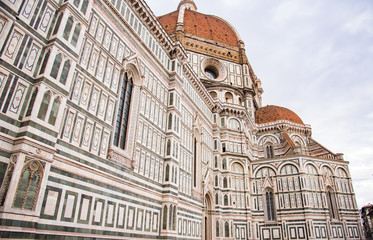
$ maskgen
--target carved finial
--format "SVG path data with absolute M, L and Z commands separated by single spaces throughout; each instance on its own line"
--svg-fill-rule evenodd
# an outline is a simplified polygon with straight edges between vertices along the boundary
M 183 0 L 179 3 L 178 8 L 179 11 L 182 8 L 195 11 L 197 10 L 197 7 L 193 0 Z

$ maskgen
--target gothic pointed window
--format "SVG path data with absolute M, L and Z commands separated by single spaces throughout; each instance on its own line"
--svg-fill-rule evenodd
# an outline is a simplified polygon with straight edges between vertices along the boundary
M 229 223 L 227 222 L 225 222 L 225 237 L 229 237 L 230 233 L 229 235 Z
M 226 177 L 224 177 L 223 182 L 223 186 L 224 188 L 228 188 L 228 181 Z
M 81 26 L 79 22 L 75 27 L 74 30 L 73 35 L 71 40 L 71 44 L 75 47 L 76 47 L 79 37 L 81 29 Z
M 227 168 L 227 161 L 224 157 L 222 164 L 222 167 L 225 171 Z
M 162 229 L 167 229 L 167 215 L 168 211 L 167 210 L 167 206 L 164 206 L 163 211 Z
M 198 139 L 194 138 L 194 152 L 193 167 L 193 186 L 196 187 L 197 171 L 196 166 L 197 168 L 197 140 Z
M 58 74 L 62 61 L 62 54 L 60 53 L 59 52 L 56 56 L 54 61 L 52 67 L 50 75 L 52 78 L 57 79 Z
M 337 206 L 335 193 L 333 189 L 330 187 L 328 187 L 326 193 L 327 200 L 328 204 L 329 211 L 331 219 L 338 219 L 338 210 Z
M 54 27 L 53 34 L 51 35 L 55 35 L 58 31 L 59 27 L 60 26 L 63 15 L 63 13 L 61 13 L 58 17 L 56 23 Z
M 39 161 L 33 160 L 29 160 L 25 165 L 22 171 L 18 185 L 13 206 L 13 207 L 23 209 L 30 210 L 34 210 L 36 205 L 37 199 L 41 184 L 43 173 L 43 167 Z
M 215 202 L 217 206 L 219 203 L 219 195 L 217 192 L 215 195 Z
M 166 165 L 165 176 L 165 181 L 168 182 L 169 180 L 169 176 L 170 168 L 168 164 Z
M 87 14 L 86 13 L 88 6 L 88 0 L 83 0 L 83 3 L 81 7 L 81 11 L 83 14 Z
M 56 121 L 60 105 L 60 100 L 57 96 L 57 98 L 55 98 L 49 115 L 48 123 L 52 125 L 54 125 Z
M 172 230 L 176 230 L 176 204 L 173 209 L 173 217 L 172 221 L 173 223 Z
M 170 112 L 168 120 L 168 130 L 171 130 L 172 128 L 172 123 L 173 117 L 172 119 L 172 115 Z
M 10 162 L 8 166 L 8 168 L 5 174 L 5 176 L 3 180 L 3 183 L 0 190 L 0 206 L 3 206 L 9 189 L 9 187 L 14 170 L 15 164 L 14 162 Z
M 46 66 L 47 65 L 50 54 L 50 52 L 48 49 L 44 57 L 39 73 L 40 74 L 44 73 Z
M 219 233 L 220 231 L 219 227 L 219 223 L 220 222 L 216 221 L 216 237 L 219 237 Z
M 272 144 L 268 144 L 265 146 L 266 156 L 268 158 L 273 158 L 274 156 L 274 152 Z
M 118 110 L 116 122 L 116 126 L 114 136 L 114 145 L 122 149 L 125 149 L 125 145 L 127 134 L 127 129 L 129 118 L 130 107 L 131 99 L 133 84 L 132 77 L 128 78 L 128 77 L 127 73 L 125 73 L 123 78 L 120 97 L 118 105 Z
M 38 92 L 38 88 L 36 88 L 33 93 L 31 97 L 27 111 L 25 116 L 28 117 L 26 116 L 30 116 L 33 109 L 34 103 Z
M 166 151 L 166 155 L 170 155 L 171 153 L 171 141 L 169 138 L 167 141 Z
M 267 221 L 274 221 L 275 219 L 275 210 L 274 197 L 273 190 L 269 188 L 268 187 L 265 191 L 265 217 Z
M 63 38 L 67 40 L 69 39 L 70 33 L 74 22 L 72 16 L 69 16 L 68 20 L 67 20 L 63 34 Z
M 169 211 L 169 220 L 168 229 L 171 230 L 172 229 L 173 221 L 172 223 L 173 216 L 172 218 L 173 213 L 172 209 L 173 210 L 172 204 L 171 206 L 170 204 Z
M 44 120 L 46 116 L 48 109 L 49 104 L 51 96 L 51 95 L 50 91 L 49 91 L 45 93 L 43 97 L 42 102 L 40 105 L 40 107 L 37 117 L 42 120 Z
M 224 195 L 224 206 L 228 206 L 228 196 L 226 195 Z
M 66 60 L 64 63 L 62 70 L 61 77 L 60 75 L 60 79 L 59 81 L 63 84 L 65 84 L 66 83 L 70 68 L 71 67 L 70 60 Z

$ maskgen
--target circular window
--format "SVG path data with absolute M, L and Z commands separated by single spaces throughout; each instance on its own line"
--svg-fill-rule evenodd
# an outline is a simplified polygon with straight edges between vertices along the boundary
M 204 71 L 206 76 L 211 79 L 215 79 L 219 76 L 218 75 L 215 70 L 210 67 L 209 67 L 204 70 L 206 71 Z
M 204 76 L 209 79 L 217 81 L 221 81 L 225 80 L 227 76 L 227 72 L 226 67 L 223 63 L 216 59 L 212 58 L 205 58 L 201 63 L 201 68 Z

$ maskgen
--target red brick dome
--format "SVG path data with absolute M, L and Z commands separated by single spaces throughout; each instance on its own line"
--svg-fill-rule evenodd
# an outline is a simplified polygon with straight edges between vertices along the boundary
M 256 111 L 255 116 L 255 120 L 257 124 L 261 124 L 265 123 L 274 122 L 280 120 L 287 120 L 296 123 L 300 124 L 304 124 L 300 117 L 297 114 L 290 110 L 286 108 L 272 105 L 268 105 L 266 106 L 261 108 Z
M 239 38 L 236 33 L 234 29 L 230 24 L 218 17 L 210 15 L 206 15 L 189 9 L 185 9 L 183 22 L 184 26 L 184 31 L 185 33 L 211 40 L 225 44 L 238 47 L 238 42 Z M 178 21 L 179 11 L 178 9 L 177 11 L 158 17 L 158 19 L 161 24 L 165 29 L 167 33 L 171 35 L 176 33 L 176 26 Z

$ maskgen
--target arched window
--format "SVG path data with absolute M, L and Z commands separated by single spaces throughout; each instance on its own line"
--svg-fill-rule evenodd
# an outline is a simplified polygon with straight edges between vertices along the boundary
M 268 158 L 273 158 L 274 156 L 274 152 L 272 144 L 268 144 L 265 146 L 266 156 Z
M 236 119 L 230 119 L 229 122 L 229 128 L 233 130 L 239 130 L 241 129 L 239 121 Z
M 210 91 L 212 92 L 209 92 L 211 96 L 213 99 L 217 99 L 218 96 L 216 92 L 214 91 Z
M 268 188 L 265 191 L 265 212 L 266 220 L 269 221 L 274 221 L 275 219 L 275 210 L 274 197 L 273 190 Z
M 220 222 L 216 221 L 216 237 L 219 237 L 219 233 L 220 231 L 219 227 L 219 223 Z
M 219 157 L 215 156 L 214 161 L 214 167 L 217 168 L 218 168 L 218 158 Z
M 172 222 L 173 216 L 172 217 L 173 214 L 173 209 L 172 205 L 170 205 L 169 210 L 169 220 L 168 229 L 171 230 L 172 229 L 172 225 L 175 223 Z
M 132 77 L 130 78 L 129 79 L 127 73 L 124 74 L 122 85 L 121 88 L 121 93 L 118 106 L 118 111 L 114 136 L 114 145 L 120 147 L 121 149 L 125 149 L 125 144 L 127 133 L 127 127 L 128 125 L 130 108 L 132 91 L 133 84 Z
M 57 96 L 57 98 L 55 98 L 51 109 L 48 121 L 49 124 L 54 125 L 56 121 L 59 109 L 60 104 L 60 100 Z
M 62 54 L 60 53 L 58 53 L 55 58 L 54 63 L 53 63 L 50 75 L 52 78 L 57 79 L 57 78 L 61 64 L 62 60 Z
M 176 220 L 177 222 L 176 217 L 176 204 L 173 209 L 173 217 L 172 221 L 173 219 L 172 223 L 173 227 L 172 225 L 172 230 L 176 230 Z
M 215 176 L 215 185 L 217 188 L 219 183 L 218 182 L 218 176 Z
M 68 20 L 67 20 L 63 34 L 63 38 L 67 40 L 68 40 L 68 39 L 70 35 L 71 30 L 74 22 L 72 16 L 69 16 Z
M 172 91 L 169 96 L 169 105 L 174 105 L 174 94 Z
M 80 23 L 76 24 L 73 34 L 71 41 L 71 44 L 75 47 L 76 47 L 78 39 L 79 39 L 79 37 L 81 29 Z
M 168 114 L 168 130 L 172 129 L 172 114 L 171 112 L 169 116 Z
M 222 164 L 222 167 L 225 171 L 227 168 L 227 161 L 224 157 Z
M 38 161 L 34 160 L 29 160 L 25 165 L 22 171 L 18 185 L 13 207 L 17 208 L 30 210 L 34 210 L 36 204 L 39 191 L 41 184 L 43 173 L 43 166 Z
M 169 180 L 169 176 L 170 168 L 168 164 L 166 165 L 165 176 L 165 181 L 168 182 Z
M 55 35 L 58 31 L 60 25 L 63 15 L 63 13 L 61 13 L 58 17 L 54 28 L 52 36 L 53 35 Z
M 177 178 L 178 172 L 177 174 L 177 169 L 175 166 L 174 173 L 174 183 L 177 184 Z
M 228 181 L 226 177 L 224 177 L 223 182 L 223 186 L 224 188 L 228 188 Z
M 166 155 L 170 155 L 171 153 L 171 141 L 169 138 L 167 141 L 166 151 Z
M 59 80 L 62 84 L 66 84 L 66 82 L 69 72 L 71 64 L 70 66 L 70 60 L 66 60 L 68 61 L 65 61 L 63 66 L 62 73 L 61 72 L 60 80 Z
M 8 166 L 8 168 L 5 174 L 5 176 L 3 180 L 3 182 L 0 193 L 0 206 L 3 206 L 9 189 L 9 187 L 14 170 L 15 164 L 15 163 L 11 161 Z
M 232 93 L 228 92 L 226 92 L 225 95 L 225 99 L 227 103 L 233 103 L 233 97 Z
M 326 193 L 327 199 L 329 210 L 330 215 L 331 219 L 338 219 L 338 210 L 337 205 L 336 198 L 334 190 L 330 187 L 327 187 L 327 189 Z
M 167 210 L 167 206 L 164 206 L 163 211 L 163 220 L 162 229 L 165 229 L 163 230 L 167 229 L 167 215 L 168 211 Z
M 193 183 L 194 187 L 196 187 L 197 171 L 197 144 L 197 140 L 198 139 L 194 138 L 194 148 L 193 146 L 194 152 L 193 167 Z
M 230 233 L 229 235 L 229 223 L 227 222 L 225 222 L 225 237 L 229 237 Z
M 240 174 L 243 174 L 244 173 L 244 169 L 242 165 L 241 164 L 236 162 L 237 163 L 233 163 L 231 167 L 232 172 Z
M 224 206 L 228 206 L 228 196 L 226 195 L 224 195 Z
M 175 171 L 174 166 L 172 166 L 171 171 L 172 176 L 171 177 L 172 180 L 170 181 L 175 182 L 175 173 L 174 169 Z
M 215 195 L 215 202 L 217 206 L 219 203 L 219 195 L 217 192 Z
M 28 117 L 26 116 L 30 116 L 33 108 L 36 97 L 38 92 L 38 88 L 36 88 L 33 93 L 31 97 L 27 111 L 25 116 Z
M 79 5 L 80 1 L 78 0 L 74 0 L 73 3 L 78 9 Z
M 85 16 L 88 6 L 88 0 L 83 0 L 83 3 L 81 7 L 81 11 Z
M 39 119 L 44 120 L 46 116 L 48 109 L 49 104 L 51 96 L 51 95 L 50 91 L 47 91 L 44 95 L 42 101 L 41 105 L 40 103 L 40 108 L 37 116 Z
M 40 74 L 44 73 L 50 54 L 50 52 L 48 49 L 44 57 L 39 73 Z

